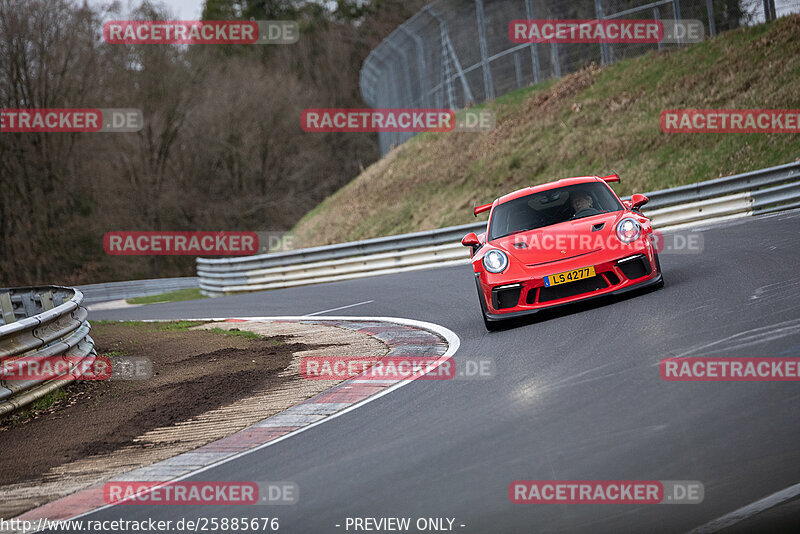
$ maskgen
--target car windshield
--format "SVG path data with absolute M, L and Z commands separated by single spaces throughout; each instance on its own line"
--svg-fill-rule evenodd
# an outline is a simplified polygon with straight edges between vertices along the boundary
M 604 182 L 590 182 L 552 189 L 527 195 L 496 206 L 493 211 L 489 227 L 489 240 L 495 239 L 516 233 L 548 226 L 585 217 L 624 209 L 616 196 Z

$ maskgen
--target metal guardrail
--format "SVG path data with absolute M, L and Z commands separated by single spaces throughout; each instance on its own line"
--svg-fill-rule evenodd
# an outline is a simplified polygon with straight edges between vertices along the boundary
M 678 187 L 648 193 L 650 200 L 645 209 L 649 210 L 709 199 L 716 197 L 749 191 L 768 186 L 800 180 L 800 162 L 796 162 L 736 175 L 714 179 Z
M 0 289 L 0 309 L 2 313 L 2 322 L 0 326 L 0 365 L 4 370 L 36 361 L 41 368 L 49 364 L 49 368 L 57 368 L 54 364 L 66 357 L 76 364 L 91 363 L 96 357 L 93 339 L 88 335 L 91 327 L 87 319 L 87 310 L 81 305 L 84 297 L 80 290 L 56 286 Z M 74 374 L 65 374 L 51 379 L 7 380 L 5 372 L 0 377 L 0 417 L 41 397 L 77 378 Z
M 376 275 L 469 263 L 469 251 L 459 244 L 466 232 L 485 232 L 487 221 L 475 223 L 439 229 L 279 253 L 232 258 L 215 259 L 197 258 L 197 268 L 200 287 L 204 295 L 212 296 L 337 281 Z M 800 162 L 788 164 L 736 175 L 648 193 L 650 200 L 644 211 L 656 227 L 662 230 L 700 222 L 711 222 L 800 207 Z
M 195 277 L 151 279 L 104 283 L 76 286 L 84 295 L 84 304 L 155 295 L 186 289 L 199 288 L 199 279 Z

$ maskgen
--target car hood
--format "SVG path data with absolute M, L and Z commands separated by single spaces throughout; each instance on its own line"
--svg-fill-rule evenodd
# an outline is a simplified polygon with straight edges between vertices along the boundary
M 621 245 L 615 234 L 616 223 L 630 213 L 621 211 L 596 215 L 528 231 L 493 240 L 488 244 L 502 249 L 515 259 L 527 265 L 538 265 L 571 258 L 607 248 Z

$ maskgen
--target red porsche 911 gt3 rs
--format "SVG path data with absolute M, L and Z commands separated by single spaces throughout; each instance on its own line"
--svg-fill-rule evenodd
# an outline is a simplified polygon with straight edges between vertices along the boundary
M 649 199 L 637 193 L 628 201 L 621 201 L 607 183 L 619 181 L 619 175 L 570 178 L 519 190 L 473 210 L 475 214 L 491 210 L 485 234 L 470 233 L 462 239 L 462 245 L 472 247 L 472 263 L 485 325 L 491 331 L 503 320 L 578 301 L 650 286 L 663 287 L 663 279 L 657 254 L 651 238 L 653 231 L 650 221 L 639 210 Z

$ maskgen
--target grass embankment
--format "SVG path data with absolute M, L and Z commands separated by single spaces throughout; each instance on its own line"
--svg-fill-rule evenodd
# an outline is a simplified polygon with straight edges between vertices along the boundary
M 800 134 L 666 134 L 659 127 L 660 111 L 675 108 L 800 108 L 800 16 L 792 16 L 764 25 L 727 32 L 714 39 L 679 50 L 649 54 L 602 68 L 594 66 L 556 81 L 549 81 L 506 95 L 487 105 L 497 113 L 497 128 L 486 134 L 453 133 L 423 134 L 397 148 L 306 215 L 293 230 L 297 241 L 305 247 L 436 228 L 475 221 L 470 211 L 474 203 L 486 203 L 509 191 L 565 177 L 619 172 L 623 182 L 614 186 L 619 194 L 650 191 L 791 162 L 800 158 Z
M 200 288 L 189 288 L 166 293 L 141 297 L 134 297 L 126 300 L 128 304 L 149 304 L 169 302 L 177 302 L 209 298 L 202 294 Z
M 206 323 L 202 321 L 189 321 L 185 320 L 162 322 L 122 321 L 108 321 L 101 320 L 90 322 L 95 326 L 126 326 L 142 328 L 152 332 L 162 331 L 179 332 L 189 331 L 192 328 Z M 236 328 L 225 329 L 216 327 L 208 329 L 202 331 L 228 336 L 242 337 L 248 339 L 261 339 L 264 337 L 254 332 L 240 330 Z M 103 355 L 111 357 L 119 354 L 104 353 Z M 279 344 L 277 341 L 273 343 Z

